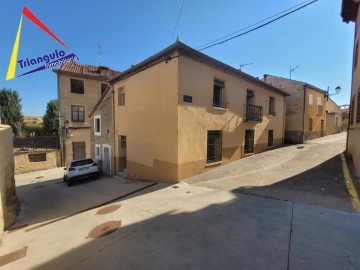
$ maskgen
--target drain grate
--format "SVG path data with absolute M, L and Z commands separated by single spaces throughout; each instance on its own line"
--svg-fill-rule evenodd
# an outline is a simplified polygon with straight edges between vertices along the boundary
M 120 228 L 121 226 L 121 221 L 108 221 L 110 222 L 106 222 L 97 226 L 89 232 L 88 236 L 85 238 L 99 238 L 110 234 L 114 232 Z

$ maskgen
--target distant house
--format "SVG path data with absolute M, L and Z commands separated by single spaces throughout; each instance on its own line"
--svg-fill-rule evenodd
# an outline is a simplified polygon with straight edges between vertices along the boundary
M 264 75 L 264 81 L 271 85 L 282 89 L 291 95 L 287 98 L 286 113 L 285 136 L 285 142 L 290 143 L 300 143 L 326 135 L 326 106 L 327 100 L 326 95 L 326 91 L 304 82 L 293 80 L 271 75 Z
M 343 131 L 343 120 L 342 111 L 338 105 L 331 99 L 329 98 L 327 102 L 326 103 L 326 135 L 329 135 L 339 133 Z
M 360 30 L 359 26 L 360 22 L 359 1 L 357 0 L 343 0 L 342 3 L 341 15 L 343 19 L 343 21 L 347 23 L 351 22 L 355 22 L 355 33 L 354 37 L 353 58 L 352 81 L 352 86 L 350 103 L 349 114 L 350 115 L 349 120 L 348 136 L 347 145 L 347 153 L 351 155 L 356 169 L 358 174 L 360 175 L 360 145 L 359 141 L 360 135 L 360 76 L 359 53 L 359 36 Z
M 287 93 L 279 89 L 195 50 L 178 41 L 151 57 L 127 70 L 110 80 L 111 87 L 109 87 L 91 112 L 93 156 L 100 160 L 107 174 L 122 173 L 132 179 L 143 179 L 168 182 L 175 182 L 210 169 L 283 144 L 286 102 Z
M 86 65 L 73 62 L 64 64 L 58 69 L 53 71 L 57 74 L 58 84 L 58 97 L 60 117 L 61 153 L 63 166 L 74 159 L 79 159 L 91 156 L 90 139 L 91 134 L 90 129 L 90 121 L 88 115 L 107 88 L 110 80 L 121 73 L 103 66 L 96 66 Z

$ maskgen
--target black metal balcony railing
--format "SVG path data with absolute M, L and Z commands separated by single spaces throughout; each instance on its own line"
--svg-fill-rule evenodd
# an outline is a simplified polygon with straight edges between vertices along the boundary
M 213 102 L 213 107 L 222 108 L 223 108 L 227 109 L 229 104 L 228 102 L 219 100 L 218 99 L 214 99 Z
M 245 104 L 246 115 L 246 119 L 245 120 L 249 122 L 262 122 L 263 112 L 263 108 L 262 106 L 258 106 L 250 104 Z

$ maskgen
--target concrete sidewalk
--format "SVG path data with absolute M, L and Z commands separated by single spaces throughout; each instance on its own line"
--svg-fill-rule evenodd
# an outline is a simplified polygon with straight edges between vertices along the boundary
M 295 203 L 236 194 L 231 192 L 191 186 L 183 183 L 171 186 L 159 184 L 135 194 L 131 197 L 111 204 L 111 208 L 93 209 L 30 231 L 22 229 L 4 235 L 0 256 L 27 246 L 26 256 L 18 260 L 3 266 L 2 269 L 360 269 L 359 243 L 358 236 L 360 232 L 360 215 L 351 213 Z M 99 228 L 112 234 L 93 239 L 94 232 L 101 232 Z M 96 227 L 105 223 L 105 227 Z

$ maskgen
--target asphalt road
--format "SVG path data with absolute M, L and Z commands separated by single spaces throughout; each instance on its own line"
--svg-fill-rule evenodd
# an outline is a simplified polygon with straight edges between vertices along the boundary
M 341 134 L 332 135 L 309 141 L 304 144 L 296 145 L 291 145 L 261 153 L 209 171 L 203 174 L 195 176 L 184 181 L 192 185 L 230 191 L 237 193 L 281 200 L 299 202 L 319 206 L 352 212 L 354 211 L 347 190 L 344 178 L 342 164 L 340 155 L 345 149 L 346 137 L 346 133 L 339 133 Z

